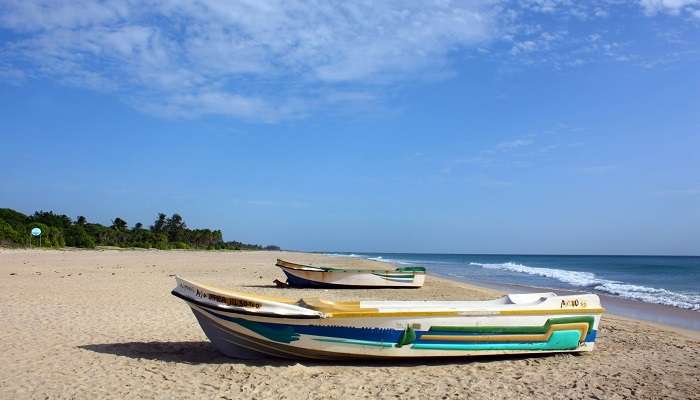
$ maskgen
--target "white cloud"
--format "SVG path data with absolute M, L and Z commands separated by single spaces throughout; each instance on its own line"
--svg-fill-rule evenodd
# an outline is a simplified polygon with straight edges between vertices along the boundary
M 515 56 L 528 53 L 541 52 L 546 52 L 552 50 L 553 46 L 567 36 L 568 32 L 564 31 L 556 32 L 549 32 L 545 31 L 530 39 L 518 42 L 515 42 L 510 51 L 511 55 Z
M 303 116 L 320 108 L 377 101 L 386 86 L 418 80 L 453 77 L 452 66 L 459 52 L 521 64 L 547 64 L 558 68 L 584 65 L 600 59 L 631 60 L 618 43 L 593 31 L 575 37 L 566 28 L 571 17 L 586 20 L 610 14 L 617 3 L 606 0 L 583 2 L 568 0 L 381 1 L 365 2 L 282 0 L 230 1 L 206 0 L 6 0 L 0 3 L 0 28 L 6 41 L 0 46 L 0 79 L 7 82 L 43 78 L 114 94 L 145 111 L 179 117 L 214 114 L 254 120 L 272 121 Z M 692 7 L 700 0 L 643 0 L 639 4 L 647 14 L 700 12 Z
M 497 35 L 496 2 L 487 0 L 452 3 L 442 1 L 426 2 L 387 1 L 381 2 L 345 2 L 262 0 L 247 2 L 225 2 L 217 0 L 151 0 L 144 4 L 128 0 L 88 1 L 23 0 L 6 2 L 0 8 L 0 27 L 13 32 L 14 40 L 6 45 L 6 54 L 18 64 L 30 65 L 36 75 L 90 88 L 124 93 L 146 110 L 178 115 L 219 114 L 240 117 L 274 120 L 303 113 L 302 103 L 308 106 L 318 105 L 324 97 L 330 102 L 355 101 L 368 91 L 360 88 L 419 77 L 421 73 L 448 68 L 450 54 L 455 50 L 486 42 Z M 299 101 L 309 93 L 313 93 L 313 100 Z
M 243 96 L 221 91 L 202 91 L 194 93 L 172 95 L 166 103 L 160 103 L 152 99 L 140 106 L 146 110 L 166 117 L 170 116 L 193 117 L 204 115 L 221 115 L 252 120 L 262 120 L 268 122 L 272 122 L 300 115 L 302 110 L 294 108 L 295 101 L 287 99 L 285 104 L 275 105 L 265 99 L 248 96 Z
M 558 9 L 571 7 L 572 3 L 570 0 L 521 0 L 521 4 L 526 8 L 536 11 L 546 13 L 551 13 L 557 11 Z
M 186 51 L 205 56 L 202 61 L 210 65 L 226 65 L 233 60 L 246 60 L 248 72 L 276 70 L 292 71 L 307 78 L 332 82 L 374 79 L 378 76 L 389 77 L 394 74 L 418 69 L 444 57 L 451 49 L 483 41 L 491 37 L 495 28 L 488 0 L 452 5 L 444 2 L 422 3 L 410 3 L 395 1 L 362 3 L 344 2 L 262 1 L 243 3 L 211 0 L 192 2 L 170 1 L 163 8 L 165 14 L 189 20 L 195 27 L 185 31 L 187 37 L 184 43 Z
M 610 13 L 606 10 L 602 8 L 596 8 L 594 11 L 594 16 L 602 18 L 607 17 L 609 14 Z
M 689 6 L 700 5 L 700 0 L 640 0 L 640 4 L 647 15 L 655 15 L 658 13 L 667 13 L 673 15 L 679 15 L 684 10 L 689 8 Z M 691 8 L 689 11 L 694 12 Z
M 512 55 L 517 55 L 522 53 L 526 53 L 533 52 L 538 50 L 538 45 L 536 41 L 530 40 L 526 40 L 524 41 L 515 43 L 510 51 Z
M 515 140 L 498 143 L 495 147 L 496 150 L 503 151 L 509 151 L 517 148 L 531 145 L 534 141 L 530 139 L 515 139 Z
M 7 0 L 1 5 L 0 22 L 3 26 L 18 31 L 45 31 L 62 28 L 72 28 L 111 23 L 127 17 L 130 12 L 130 5 L 128 1 L 59 0 Z
M 589 0 L 585 1 L 567 0 L 519 0 L 518 3 L 523 10 L 545 14 L 558 14 L 567 18 L 574 18 L 584 20 L 606 17 L 610 14 L 606 8 L 611 6 L 610 2 L 605 0 Z

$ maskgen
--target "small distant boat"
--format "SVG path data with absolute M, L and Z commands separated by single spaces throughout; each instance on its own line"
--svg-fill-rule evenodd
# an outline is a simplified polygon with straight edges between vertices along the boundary
M 347 301 L 337 302 L 315 298 L 297 300 L 238 293 L 200 284 L 177 277 L 177 285 L 172 294 L 184 300 L 191 308 L 204 332 L 218 350 L 228 356 L 236 358 L 259 358 L 267 356 L 297 359 L 363 359 L 376 358 L 391 359 L 464 356 L 593 351 L 602 312 L 598 296 L 591 294 L 559 296 L 553 293 L 511 294 L 491 301 Z
M 275 265 L 281 268 L 287 277 L 287 285 L 295 287 L 352 287 L 357 288 L 361 287 L 402 288 L 418 288 L 423 286 L 425 278 L 425 267 L 405 267 L 390 269 L 348 269 L 306 265 L 294 263 L 278 259 Z

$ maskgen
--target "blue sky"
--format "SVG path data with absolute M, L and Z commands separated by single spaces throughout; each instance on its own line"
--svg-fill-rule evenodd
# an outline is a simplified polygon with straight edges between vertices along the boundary
M 149 225 L 158 212 L 180 212 L 190 226 L 222 228 L 225 238 L 307 250 L 357 251 L 604 254 L 700 254 L 700 0 L 589 1 L 549 0 L 449 2 L 341 2 L 265 1 L 242 2 L 151 0 L 145 5 L 130 1 L 24 1 L 0 3 L 0 136 L 2 140 L 0 205 L 28 212 L 43 208 L 108 224 L 115 216 Z

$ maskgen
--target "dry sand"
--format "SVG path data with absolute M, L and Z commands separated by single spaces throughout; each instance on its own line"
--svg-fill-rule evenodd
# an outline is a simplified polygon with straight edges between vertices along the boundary
M 459 398 L 584 398 L 615 399 L 700 398 L 700 338 L 639 321 L 604 316 L 595 352 L 578 355 L 564 354 L 529 357 L 490 357 L 429 361 L 345 363 L 273 360 L 243 361 L 223 357 L 210 345 L 187 306 L 169 293 L 174 286 L 174 273 L 223 287 L 291 297 L 320 296 L 332 298 L 421 299 L 483 299 L 496 296 L 497 292 L 428 276 L 426 287 L 416 290 L 304 290 L 272 288 L 271 281 L 283 275 L 273 264 L 277 256 L 300 262 L 328 261 L 330 257 L 312 254 L 267 252 L 121 251 L 0 250 L 0 344 L 0 399 L 45 398 L 129 398 L 284 399 L 367 398 L 436 399 Z M 334 263 L 369 265 L 371 261 L 331 258 Z

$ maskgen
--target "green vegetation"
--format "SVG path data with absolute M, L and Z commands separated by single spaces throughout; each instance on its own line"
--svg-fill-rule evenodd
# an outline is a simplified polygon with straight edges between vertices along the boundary
M 114 219 L 110 227 L 95 223 L 89 223 L 84 216 L 79 216 L 74 222 L 66 215 L 55 214 L 52 212 L 38 211 L 29 216 L 8 208 L 0 208 L 0 246 L 21 247 L 38 246 L 39 240 L 31 237 L 30 230 L 36 227 L 41 228 L 41 247 L 58 248 L 66 246 L 84 248 L 94 248 L 98 246 L 116 246 L 124 248 L 132 247 L 149 249 L 154 248 L 164 250 L 168 249 L 247 250 L 279 250 L 279 246 L 264 246 L 233 241 L 224 242 L 221 230 L 199 229 L 189 229 L 180 214 L 174 214 L 169 218 L 161 212 L 149 229 L 144 228 L 142 223 L 136 223 L 131 229 L 125 220 L 118 217 Z

